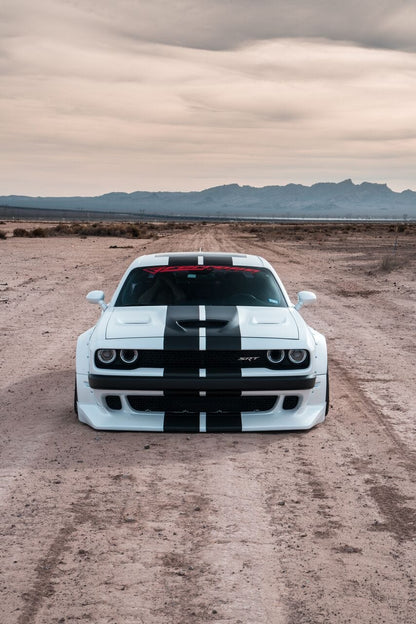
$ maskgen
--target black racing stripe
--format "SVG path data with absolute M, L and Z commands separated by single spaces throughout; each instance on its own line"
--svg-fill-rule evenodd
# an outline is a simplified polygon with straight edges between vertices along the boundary
M 179 380 L 186 376 L 186 378 L 199 378 L 199 368 L 177 368 L 173 367 L 164 367 L 164 378 L 177 379 Z
M 237 377 L 241 377 L 241 367 L 235 366 L 230 366 L 226 367 L 210 367 L 206 368 L 206 377 L 210 379 L 225 379 L 231 377 L 235 378 Z
M 185 321 L 199 320 L 199 306 L 167 306 L 166 322 L 164 336 L 164 350 L 198 351 L 199 347 L 199 327 L 187 327 L 185 330 L 180 324 L 181 321 Z
M 235 413 L 229 413 L 225 414 L 217 413 L 206 413 L 206 432 L 242 432 L 242 424 L 241 413 Z
M 218 327 L 208 325 L 206 331 L 206 350 L 241 350 L 241 336 L 239 324 L 238 311 L 236 306 L 206 306 L 206 321 L 224 321 L 225 325 Z
M 218 254 L 218 255 L 215 254 L 211 255 L 205 255 L 204 258 L 204 265 L 226 266 L 232 266 L 233 264 L 232 257 Z
M 198 255 L 176 255 L 169 257 L 169 266 L 193 266 L 198 265 Z
M 200 417 L 198 413 L 178 413 L 166 412 L 164 418 L 164 432 L 199 432 Z

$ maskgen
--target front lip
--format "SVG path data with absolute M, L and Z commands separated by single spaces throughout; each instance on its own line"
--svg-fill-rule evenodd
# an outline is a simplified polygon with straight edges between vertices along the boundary
M 217 378 L 213 377 L 185 376 L 169 377 L 131 376 L 109 375 L 89 374 L 88 378 L 90 387 L 94 389 L 107 390 L 172 390 L 183 391 L 192 390 L 207 391 L 216 390 L 220 391 L 231 390 L 245 391 L 250 390 L 287 390 L 291 391 L 311 389 L 315 386 L 316 377 L 306 376 L 292 376 L 242 377 L 231 376 L 227 377 L 222 376 Z

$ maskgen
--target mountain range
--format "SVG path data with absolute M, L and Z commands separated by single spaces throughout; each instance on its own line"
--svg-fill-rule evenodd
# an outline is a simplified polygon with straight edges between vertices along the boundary
M 156 192 L 138 191 L 130 193 L 113 192 L 93 197 L 34 197 L 13 195 L 0 197 L 0 216 L 19 216 L 27 211 L 40 211 L 53 216 L 54 212 L 100 213 L 137 217 L 153 217 L 215 219 L 225 218 L 268 219 L 291 218 L 345 218 L 416 219 L 416 191 L 393 192 L 387 185 L 365 182 L 355 185 L 350 178 L 338 183 L 317 183 L 311 186 L 292 184 L 281 186 L 266 186 L 260 188 L 235 184 L 219 186 L 200 191 L 182 192 Z

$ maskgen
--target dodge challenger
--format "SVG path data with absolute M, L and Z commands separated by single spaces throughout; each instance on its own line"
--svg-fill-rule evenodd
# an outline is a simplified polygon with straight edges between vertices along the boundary
M 76 356 L 75 410 L 80 421 L 96 429 L 178 432 L 235 432 L 293 430 L 308 429 L 323 421 L 328 411 L 329 395 L 326 338 L 306 324 L 299 312 L 301 307 L 314 301 L 316 296 L 307 290 L 299 292 L 296 304 L 292 303 L 281 281 L 272 266 L 261 257 L 236 253 L 196 253 L 158 253 L 137 258 L 128 268 L 110 301 L 106 304 L 102 290 L 91 291 L 86 300 L 101 307 L 101 315 L 97 323 L 78 338 Z

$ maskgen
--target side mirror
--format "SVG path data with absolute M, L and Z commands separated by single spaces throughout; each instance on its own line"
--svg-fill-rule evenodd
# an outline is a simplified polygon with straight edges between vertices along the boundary
M 302 291 L 298 293 L 298 300 L 295 306 L 295 309 L 298 310 L 304 305 L 307 305 L 312 303 L 316 301 L 316 296 L 313 292 L 307 291 Z
M 100 305 L 103 311 L 107 308 L 107 304 L 105 304 L 104 299 L 104 292 L 100 290 L 94 290 L 96 291 L 92 291 L 87 294 L 86 298 L 89 303 L 96 304 Z

